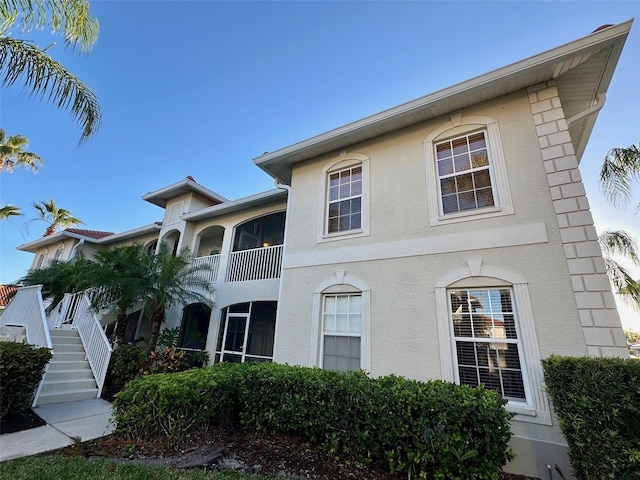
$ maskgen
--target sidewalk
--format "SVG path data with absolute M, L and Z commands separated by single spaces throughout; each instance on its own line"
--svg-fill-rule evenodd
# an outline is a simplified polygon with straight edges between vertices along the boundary
M 101 399 L 86 400 L 39 406 L 32 410 L 48 424 L 45 426 L 39 427 L 18 432 L 0 435 L 0 461 L 4 461 L 37 454 L 65 447 L 73 443 L 72 438 L 79 437 L 82 442 L 108 435 L 113 432 L 115 426 L 111 423 L 112 405 L 108 402 Z

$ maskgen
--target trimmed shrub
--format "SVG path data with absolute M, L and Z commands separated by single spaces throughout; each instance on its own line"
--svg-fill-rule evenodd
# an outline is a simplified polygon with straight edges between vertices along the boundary
M 186 352 L 169 347 L 151 352 L 148 361 L 141 374 L 146 375 L 160 373 L 171 373 L 184 371 L 190 369 L 190 365 L 185 357 L 185 353 Z
M 631 359 L 551 356 L 543 361 L 544 374 L 548 392 L 559 419 L 560 426 L 569 446 L 568 453 L 576 477 L 583 480 L 608 479 L 626 480 L 640 479 L 640 361 Z
M 16 413 L 31 407 L 36 389 L 42 377 L 46 365 L 52 356 L 48 348 L 37 348 L 29 344 L 10 342 L 0 342 L 0 383 L 2 390 L 0 397 L 0 419 L 10 414 Z
M 120 346 L 113 351 L 107 372 L 103 396 L 110 399 L 123 389 L 128 382 L 138 376 L 147 363 L 148 357 L 146 350 L 138 346 L 125 344 Z
M 237 402 L 236 383 L 237 375 L 232 375 L 233 365 L 223 365 L 202 369 L 191 369 L 180 373 L 157 374 L 139 377 L 128 383 L 123 391 L 117 394 L 113 404 L 114 416 L 117 426 L 117 435 L 133 440 L 166 439 L 169 444 L 178 446 L 186 433 L 192 430 L 205 429 L 210 425 L 217 424 L 225 420 L 237 419 Z
M 360 462 L 386 466 L 393 472 L 401 472 L 413 477 L 440 479 L 498 479 L 499 468 L 513 457 L 507 443 L 511 435 L 508 423 L 512 415 L 504 409 L 504 400 L 493 391 L 456 385 L 442 381 L 418 382 L 395 376 L 372 379 L 360 372 L 344 373 L 269 363 L 219 364 L 212 367 L 173 374 L 153 375 L 134 380 L 117 396 L 114 405 L 117 434 L 130 438 L 147 440 L 163 437 L 176 444 L 190 431 L 224 421 L 241 421 L 246 427 L 263 431 L 289 433 L 305 437 L 327 452 L 349 456 Z

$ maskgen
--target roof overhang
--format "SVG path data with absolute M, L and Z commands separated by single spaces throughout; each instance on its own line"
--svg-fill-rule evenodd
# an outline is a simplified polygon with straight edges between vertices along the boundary
M 100 245 L 108 245 L 141 237 L 151 234 L 157 234 L 160 230 L 162 226 L 158 223 L 154 223 L 152 224 L 116 234 L 99 239 L 96 243 Z
M 62 230 L 51 235 L 45 236 L 33 241 L 21 245 L 17 247 L 18 250 L 28 252 L 34 253 L 40 248 L 63 241 L 69 238 L 80 240 L 91 243 L 98 243 L 100 239 L 78 234 L 73 232 L 69 232 L 65 230 Z
M 273 189 L 271 190 L 221 204 L 201 209 L 197 211 L 182 215 L 181 219 L 187 221 L 196 221 L 219 217 L 220 216 L 266 205 L 279 201 L 286 201 L 287 197 L 287 191 L 282 189 Z
M 349 146 L 361 142 L 438 117 L 517 91 L 555 79 L 563 107 L 567 118 L 594 105 L 599 94 L 606 93 L 619 58 L 633 21 L 632 20 L 596 31 L 580 39 L 398 106 L 335 129 L 270 153 L 266 153 L 254 159 L 254 163 L 273 177 L 290 185 L 292 165 L 317 156 L 344 149 Z M 597 113 L 575 123 L 569 130 L 577 157 L 581 158 L 594 125 Z
M 163 208 L 166 207 L 168 200 L 187 193 L 194 192 L 199 194 L 209 199 L 215 204 L 222 203 L 228 201 L 226 198 L 210 190 L 189 178 L 189 177 L 161 189 L 145 194 L 142 198 L 147 201 Z

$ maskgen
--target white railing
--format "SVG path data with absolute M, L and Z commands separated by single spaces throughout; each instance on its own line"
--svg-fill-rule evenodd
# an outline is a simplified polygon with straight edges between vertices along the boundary
M 49 349 L 53 355 L 53 349 L 43 302 L 41 291 L 42 285 L 34 285 L 36 286 L 22 287 L 17 290 L 16 294 L 0 317 L 0 326 L 16 326 L 25 328 L 28 343 L 37 347 L 44 347 Z M 38 398 L 42 387 L 42 380 L 38 386 L 34 395 L 32 406 L 37 405 Z M 49 364 L 46 364 L 43 379 L 48 369 Z
M 74 317 L 80 300 L 80 296 L 75 294 L 68 293 L 64 295 L 63 299 L 51 312 L 48 317 L 48 325 L 50 329 L 58 329 L 64 324 L 70 324 Z
M 212 284 L 216 282 L 217 278 L 220 261 L 220 255 L 215 255 L 205 256 L 194 258 L 193 262 L 193 266 L 197 267 L 201 265 L 208 265 L 209 269 L 204 269 L 197 274 L 203 277 L 204 280 Z
M 94 375 L 98 388 L 97 396 L 99 399 L 103 387 L 112 351 L 112 348 L 100 323 L 98 316 L 91 306 L 89 295 L 85 293 L 80 293 L 73 295 L 79 297 L 74 303 L 76 306 L 72 323 L 72 327 L 77 330 L 85 350 L 87 359 Z
M 229 263 L 227 271 L 226 280 L 228 282 L 274 279 L 280 278 L 283 245 L 273 246 L 235 252 L 230 254 Z
M 0 317 L 0 326 L 17 326 L 26 328 L 27 342 L 38 347 L 44 347 L 52 349 L 52 345 L 47 324 L 41 292 L 41 285 L 25 287 L 19 288 L 11 301 Z

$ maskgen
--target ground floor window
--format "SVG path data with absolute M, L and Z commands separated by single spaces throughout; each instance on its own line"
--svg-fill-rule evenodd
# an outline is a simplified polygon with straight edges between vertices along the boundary
M 321 348 L 322 368 L 341 371 L 361 370 L 362 301 L 362 294 L 323 294 L 322 319 L 322 344 Z
M 240 363 L 252 361 L 272 361 L 274 340 L 277 302 L 271 301 L 262 301 L 258 302 L 249 302 L 232 305 L 222 309 L 221 320 L 215 354 L 215 362 L 231 362 Z
M 182 319 L 178 346 L 183 349 L 200 350 L 204 351 L 209 327 L 211 313 L 211 309 L 208 305 L 201 303 L 194 303 L 184 307 Z
M 487 388 L 497 391 L 507 400 L 519 402 L 526 402 L 523 372 L 525 371 L 523 351 L 511 289 L 507 288 L 484 288 L 480 289 L 457 289 L 449 291 L 450 301 L 450 319 L 452 323 L 455 343 L 455 358 L 460 385 L 478 386 L 482 382 Z

